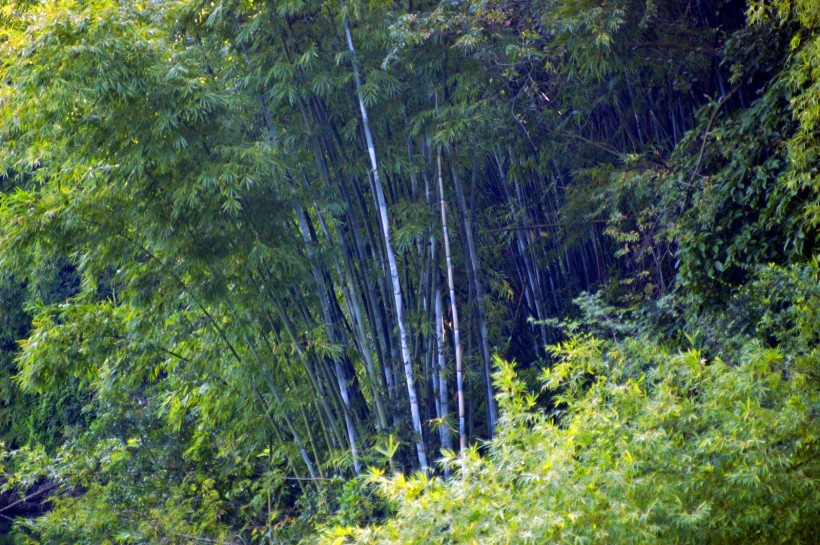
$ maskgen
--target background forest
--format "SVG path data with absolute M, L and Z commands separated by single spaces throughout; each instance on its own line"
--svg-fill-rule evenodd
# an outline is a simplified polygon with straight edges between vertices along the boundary
M 558 543 L 819 543 L 820 508 L 820 5 L 816 0 L 54 0 L 0 0 L 0 542 L 33 544 Z

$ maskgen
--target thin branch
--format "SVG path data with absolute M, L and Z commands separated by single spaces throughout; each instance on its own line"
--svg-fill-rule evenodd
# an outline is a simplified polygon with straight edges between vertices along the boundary
M 208 543 L 223 545 L 232 545 L 237 542 L 231 541 L 226 541 L 216 540 L 208 538 L 172 532 L 169 532 L 169 535 L 176 537 L 197 541 Z
M 572 226 L 581 226 L 593 224 L 605 224 L 610 223 L 611 220 L 591 220 L 583 222 L 568 222 L 552 223 L 536 224 L 514 227 L 508 227 L 489 229 L 481 229 L 485 232 L 491 233 L 512 231 L 527 230 L 538 228 L 566 228 Z
M 59 486 L 56 484 L 43 488 L 31 494 L 0 509 L 0 514 L 11 509 L 20 504 L 25 503 L 39 496 L 49 492 L 53 490 Z
M 609 145 L 589 139 L 579 134 L 571 132 L 564 132 L 563 134 L 569 138 L 579 140 L 590 145 L 615 156 L 622 160 L 627 154 L 619 151 L 615 148 Z
M 728 101 L 740 88 L 743 82 L 741 81 L 736 84 L 717 104 L 708 121 L 702 137 L 701 147 L 699 152 L 698 157 L 689 180 L 685 185 L 684 200 L 683 199 L 682 213 L 685 213 L 688 206 L 692 191 L 694 187 L 694 182 L 698 175 L 705 152 L 709 132 L 713 123 L 721 109 Z
M 728 101 L 740 88 L 743 82 L 741 81 L 736 84 L 717 104 L 712 114 L 709 119 L 703 134 L 701 148 L 689 182 L 691 184 L 697 176 L 701 165 L 704 154 L 709 132 L 713 123 L 721 109 Z

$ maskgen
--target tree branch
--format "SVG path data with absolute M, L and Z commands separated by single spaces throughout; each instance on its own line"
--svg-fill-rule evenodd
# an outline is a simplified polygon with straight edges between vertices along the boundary
M 43 488 L 27 496 L 4 507 L 0 508 L 0 513 L 5 512 L 23 503 L 25 503 L 35 498 L 51 491 L 58 487 L 57 483 Z

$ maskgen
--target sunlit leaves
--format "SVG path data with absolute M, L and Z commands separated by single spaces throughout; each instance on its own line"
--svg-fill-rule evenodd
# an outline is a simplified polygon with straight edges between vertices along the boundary
M 578 388 L 569 388 L 564 419 L 531 410 L 525 391 L 510 365 L 501 362 L 496 378 L 504 415 L 486 458 L 474 462 L 466 477 L 445 484 L 417 479 L 375 477 L 380 487 L 398 506 L 398 515 L 383 526 L 349 530 L 355 543 L 509 543 L 572 543 L 602 539 L 616 543 L 642 543 L 811 542 L 817 536 L 811 521 L 817 510 L 816 446 L 816 414 L 807 408 L 818 401 L 817 385 L 803 382 L 812 366 L 785 373 L 781 354 L 748 345 L 731 365 L 719 360 L 708 362 L 696 352 L 673 354 L 634 342 L 614 346 L 579 340 L 556 352 L 562 359 L 558 374 L 584 377 Z M 552 380 L 550 389 L 564 389 L 563 383 Z

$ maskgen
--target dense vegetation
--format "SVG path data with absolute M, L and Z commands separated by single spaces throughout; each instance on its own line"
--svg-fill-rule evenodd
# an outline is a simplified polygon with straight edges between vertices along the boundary
M 412 0 L 0 1 L 0 533 L 13 543 L 745 543 L 817 543 L 820 513 L 820 4 L 812 0 Z

